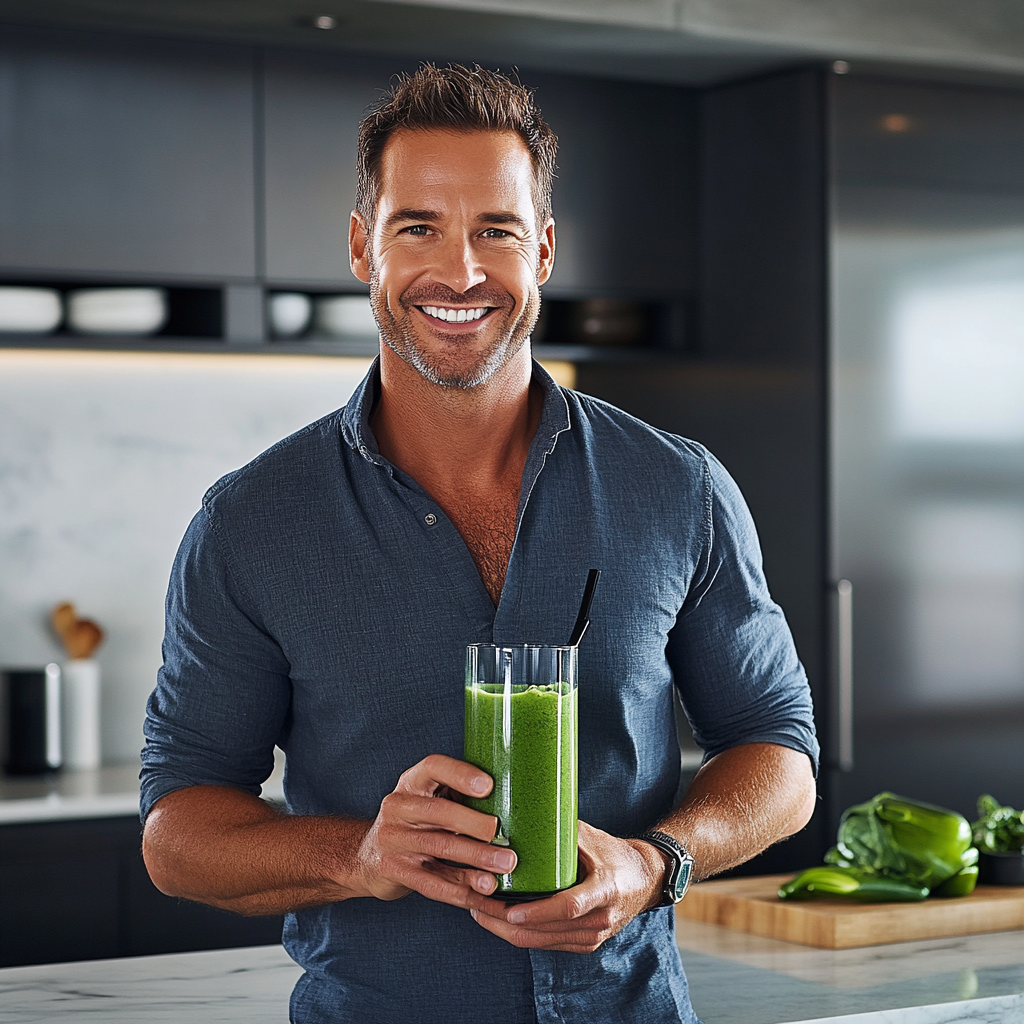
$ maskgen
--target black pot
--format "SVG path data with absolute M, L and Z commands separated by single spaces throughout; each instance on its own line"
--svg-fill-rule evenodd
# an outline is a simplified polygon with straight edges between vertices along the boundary
M 1024 851 L 1017 853 L 1011 853 L 999 854 L 980 852 L 979 857 L 979 882 L 983 884 L 1015 886 L 1024 886 Z

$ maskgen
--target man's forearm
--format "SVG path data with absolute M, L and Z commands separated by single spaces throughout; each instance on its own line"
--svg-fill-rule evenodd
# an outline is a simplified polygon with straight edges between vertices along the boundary
M 810 761 L 806 755 L 787 747 L 764 743 L 739 745 L 718 755 L 701 768 L 680 807 L 657 826 L 684 844 L 695 860 L 695 878 L 705 878 L 744 862 L 770 846 L 804 827 L 814 811 L 816 796 Z
M 143 842 L 144 861 L 155 884 L 165 893 L 249 915 L 269 915 L 371 894 L 362 888 L 356 867 L 359 846 L 372 824 L 365 820 L 325 817 L 298 817 L 281 814 L 253 795 L 226 787 L 200 786 L 177 791 L 159 800 L 147 818 Z

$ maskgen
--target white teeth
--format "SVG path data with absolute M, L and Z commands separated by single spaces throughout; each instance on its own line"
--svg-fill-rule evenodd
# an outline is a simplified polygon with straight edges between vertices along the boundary
M 430 316 L 448 322 L 465 322 L 478 320 L 487 313 L 488 308 L 484 307 L 473 309 L 449 309 L 431 306 L 423 306 L 421 311 Z

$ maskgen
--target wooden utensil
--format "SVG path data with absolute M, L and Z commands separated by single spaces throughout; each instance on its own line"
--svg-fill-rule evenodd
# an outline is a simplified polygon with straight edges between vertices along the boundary
M 100 626 L 91 620 L 78 618 L 73 603 L 65 602 L 54 608 L 51 614 L 51 621 L 70 658 L 75 659 L 87 659 L 95 652 L 104 639 L 104 633 Z

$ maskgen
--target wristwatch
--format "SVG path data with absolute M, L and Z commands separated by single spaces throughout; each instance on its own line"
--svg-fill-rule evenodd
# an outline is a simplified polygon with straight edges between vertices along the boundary
M 682 900 L 689 886 L 694 866 L 694 859 L 680 843 L 668 834 L 657 830 L 650 830 L 635 837 L 656 847 L 668 856 L 670 861 L 663 887 L 661 900 L 655 906 L 660 907 L 673 906 Z

